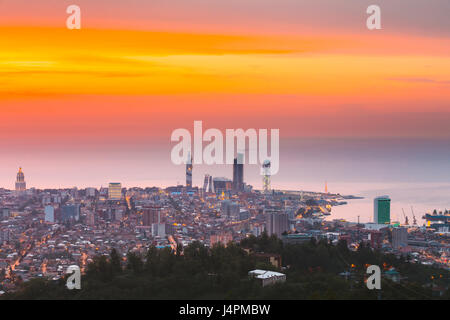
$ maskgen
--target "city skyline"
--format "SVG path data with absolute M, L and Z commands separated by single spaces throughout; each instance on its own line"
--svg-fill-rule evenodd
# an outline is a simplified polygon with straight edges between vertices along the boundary
M 78 0 L 74 3 L 57 0 L 0 0 L 0 115 L 0 300 L 46 299 L 98 299 L 157 300 L 156 308 L 170 315 L 203 317 L 274 314 L 290 308 L 288 303 L 279 309 L 274 300 L 292 300 L 294 310 L 300 300 L 340 299 L 369 300 L 414 299 L 450 300 L 450 0 L 259 0 Z M 160 299 L 188 299 L 189 303 L 174 302 L 168 309 Z

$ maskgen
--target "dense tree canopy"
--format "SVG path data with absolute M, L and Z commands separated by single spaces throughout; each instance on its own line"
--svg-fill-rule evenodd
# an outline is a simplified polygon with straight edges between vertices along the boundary
M 448 289 L 442 298 L 432 294 L 432 286 L 448 286 L 449 272 L 444 270 L 407 262 L 392 255 L 383 254 L 361 244 L 356 251 L 350 251 L 342 240 L 335 246 L 324 240 L 300 244 L 283 244 L 277 237 L 264 234 L 259 237 L 249 237 L 239 244 L 217 245 L 212 248 L 208 248 L 196 241 L 183 249 L 181 247 L 174 253 L 170 248 L 158 249 L 151 246 L 143 256 L 133 252 L 128 253 L 124 261 L 114 249 L 109 257 L 103 256 L 95 257 L 82 278 L 81 290 L 68 290 L 65 286 L 65 279 L 54 281 L 43 279 L 34 279 L 23 283 L 20 289 L 13 293 L 4 294 L 3 299 L 381 299 L 430 299 L 435 298 L 446 299 L 450 298 Z M 371 264 L 377 264 L 385 270 L 394 267 L 400 274 L 402 278 L 399 284 L 382 277 L 382 290 L 368 290 L 364 282 L 366 267 Z M 248 272 L 256 267 L 280 271 L 288 275 L 285 283 L 264 287 L 257 281 L 248 277 Z M 281 256 L 284 268 L 278 269 L 255 253 L 275 254 Z

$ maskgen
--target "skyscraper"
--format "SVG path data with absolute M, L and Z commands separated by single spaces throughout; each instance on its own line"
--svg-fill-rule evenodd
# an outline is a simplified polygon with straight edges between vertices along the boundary
M 284 232 L 289 230 L 289 225 L 288 214 L 284 213 L 279 210 L 265 210 L 266 220 L 266 229 L 267 233 L 269 236 L 273 234 L 277 235 L 279 238 L 283 233 Z
M 408 244 L 408 235 L 407 228 L 401 227 L 397 227 L 399 228 L 393 228 L 392 231 L 392 245 L 394 249 L 398 249 L 398 248 L 407 246 Z
M 192 158 L 190 154 L 190 152 L 188 155 L 188 159 L 186 165 L 186 187 L 191 188 L 192 188 L 192 173 L 193 167 L 192 162 Z
M 391 199 L 387 196 L 383 196 L 379 197 L 374 198 L 374 223 L 379 224 L 389 224 L 390 222 L 390 205 Z
M 122 190 L 121 183 L 109 183 L 108 194 L 108 199 L 111 200 L 120 200 L 122 197 Z
M 243 191 L 244 189 L 244 181 L 243 177 L 244 173 L 243 174 L 244 167 L 244 163 L 243 165 L 244 160 L 244 156 L 242 153 L 238 153 L 236 158 L 234 159 L 233 170 L 233 191 L 237 192 L 239 191 Z
M 215 192 L 214 189 L 213 181 L 213 177 L 211 176 L 209 176 L 209 183 L 208 192 L 211 193 Z
M 18 172 L 17 175 L 15 186 L 15 188 L 16 192 L 21 193 L 25 191 L 26 189 L 26 183 L 24 177 L 24 173 L 22 172 L 22 168 L 20 167 Z
M 207 190 L 208 185 L 210 178 L 209 174 L 205 174 L 204 180 L 203 191 L 204 192 L 208 191 Z

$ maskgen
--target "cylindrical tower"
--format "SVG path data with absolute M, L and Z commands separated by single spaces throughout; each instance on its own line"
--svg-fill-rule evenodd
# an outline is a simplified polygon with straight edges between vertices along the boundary
M 263 192 L 267 194 L 268 193 L 270 193 L 271 189 L 271 184 L 270 180 L 271 174 L 271 164 L 270 160 L 265 160 L 262 165 L 263 173 Z

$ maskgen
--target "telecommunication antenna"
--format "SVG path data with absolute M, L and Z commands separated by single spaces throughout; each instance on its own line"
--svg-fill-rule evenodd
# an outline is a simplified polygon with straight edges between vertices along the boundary
M 263 175 L 263 192 L 266 194 L 270 193 L 271 187 L 271 183 L 270 179 L 271 175 L 271 164 L 270 160 L 265 160 L 262 165 Z

